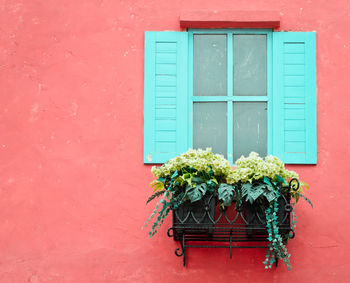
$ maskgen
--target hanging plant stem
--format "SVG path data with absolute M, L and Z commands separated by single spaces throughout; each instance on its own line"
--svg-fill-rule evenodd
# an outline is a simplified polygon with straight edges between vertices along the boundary
M 281 195 L 277 189 L 276 193 L 277 197 L 274 201 L 270 202 L 269 207 L 265 210 L 267 223 L 266 225 L 268 233 L 268 237 L 269 243 L 264 264 L 266 269 L 271 268 L 273 263 L 278 259 L 281 259 L 285 263 L 289 270 L 291 270 L 290 260 L 289 262 L 290 255 L 288 254 L 286 246 L 284 245 L 282 237 L 279 232 L 278 223 L 278 215 L 277 217 L 278 209 L 278 197 Z

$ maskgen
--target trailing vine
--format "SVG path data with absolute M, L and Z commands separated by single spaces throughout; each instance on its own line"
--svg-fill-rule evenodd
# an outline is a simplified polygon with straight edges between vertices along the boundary
M 297 220 L 297 215 L 296 215 L 294 210 L 295 204 L 295 203 L 294 201 L 291 205 L 292 209 L 292 221 L 291 228 L 294 234 L 296 228 Z
M 266 253 L 266 258 L 264 264 L 266 269 L 271 268 L 273 263 L 278 259 L 283 260 L 289 270 L 291 270 L 290 259 L 290 254 L 288 254 L 287 249 L 279 232 L 278 224 L 278 215 L 277 217 L 278 209 L 278 197 L 281 195 L 277 189 L 276 194 L 277 198 L 274 201 L 270 202 L 269 207 L 265 210 L 267 223 L 266 225 L 268 233 L 268 238 L 269 242 L 268 249 Z

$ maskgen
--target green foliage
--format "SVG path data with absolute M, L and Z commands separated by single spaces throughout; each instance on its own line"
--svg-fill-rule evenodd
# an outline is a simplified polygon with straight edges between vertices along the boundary
M 271 268 L 273 263 L 278 259 L 282 259 L 290 271 L 291 268 L 290 261 L 289 262 L 290 255 L 287 251 L 287 249 L 279 232 L 278 223 L 278 215 L 277 217 L 278 209 L 278 202 L 277 200 L 280 194 L 277 189 L 276 193 L 277 197 L 273 202 L 270 202 L 269 207 L 265 210 L 267 225 L 266 223 L 266 227 L 268 232 L 268 237 L 269 243 L 264 264 L 266 269 Z
M 189 186 L 187 187 L 186 192 L 189 199 L 192 203 L 201 199 L 205 194 L 207 190 L 207 184 L 205 183 L 201 183 L 203 184 L 196 185 L 195 187 Z
M 165 192 L 165 190 L 161 190 L 163 191 L 158 191 L 151 195 L 146 202 L 146 204 L 147 204 L 155 198 L 160 196 L 164 194 Z
M 218 199 L 222 202 L 224 206 L 230 206 L 233 200 L 234 193 L 235 191 L 235 187 L 232 185 L 221 183 L 218 189 Z
M 149 237 L 154 236 L 171 210 L 176 209 L 186 201 L 193 203 L 200 200 L 206 195 L 215 195 L 222 207 L 227 207 L 235 203 L 236 208 L 242 207 L 242 202 L 258 203 L 260 208 L 265 212 L 267 222 L 266 226 L 268 235 L 269 246 L 264 263 L 266 268 L 270 268 L 277 259 L 281 259 L 290 270 L 289 256 L 285 244 L 288 238 L 282 239 L 278 226 L 278 199 L 281 194 L 293 197 L 296 201 L 291 203 L 292 220 L 291 229 L 295 230 L 297 217 L 294 211 L 294 205 L 301 198 L 305 199 L 312 207 L 311 201 L 302 193 L 310 187 L 305 183 L 297 181 L 298 176 L 295 172 L 286 170 L 282 161 L 274 156 L 268 156 L 263 159 L 256 153 L 252 152 L 247 158 L 242 157 L 236 161 L 237 168 L 232 169 L 228 161 L 222 155 L 214 155 L 209 148 L 205 150 L 191 150 L 171 160 L 159 167 L 152 167 L 152 172 L 156 178 L 151 184 L 154 193 L 148 198 L 147 203 L 159 197 L 155 208 L 145 223 L 144 227 L 154 218 L 154 222 L 149 233 Z
M 272 264 L 278 259 L 282 260 L 285 263 L 289 270 L 291 269 L 290 260 L 289 261 L 290 256 L 285 245 L 284 240 L 279 232 L 278 212 L 279 209 L 278 204 L 278 199 L 281 194 L 282 193 L 286 195 L 294 193 L 295 196 L 304 198 L 312 207 L 311 201 L 299 192 L 300 188 L 298 187 L 293 187 L 293 184 L 289 184 L 283 177 L 277 175 L 272 178 L 266 177 L 250 182 L 246 182 L 241 185 L 241 192 L 243 200 L 252 204 L 259 201 L 260 205 L 264 206 L 264 200 L 267 201 L 268 205 L 265 209 L 266 220 L 267 222 L 266 226 L 268 233 L 268 237 L 269 243 L 265 262 L 264 260 L 265 268 L 271 268 Z M 295 214 L 294 207 L 295 203 L 292 203 L 292 221 L 291 228 L 294 232 L 296 225 L 297 216 Z M 293 189 L 297 189 L 297 191 L 293 191 Z
M 162 208 L 159 212 L 159 214 L 156 221 L 154 223 L 150 232 L 149 233 L 149 237 L 152 237 L 156 233 L 158 229 L 162 224 L 164 220 L 168 214 L 171 208 L 171 202 L 162 201 L 163 206 Z
M 309 203 L 312 208 L 313 208 L 313 204 L 312 203 L 307 197 L 302 194 L 298 192 L 296 192 L 296 195 L 303 198 L 305 200 Z
M 216 192 L 220 183 L 226 182 L 226 178 L 228 174 L 232 169 L 228 161 L 221 155 L 214 155 L 209 148 L 205 150 L 191 150 L 171 160 L 159 167 L 152 167 L 152 172 L 157 179 L 151 182 L 154 192 L 149 198 L 147 203 L 151 201 L 157 197 L 161 197 L 150 217 L 145 223 L 144 227 L 155 217 L 156 217 L 149 234 L 151 238 L 161 225 L 171 209 L 177 208 L 181 204 L 186 201 L 195 202 L 201 199 L 207 194 L 212 194 Z
M 153 189 L 154 192 L 158 191 L 162 191 L 164 188 L 164 183 L 163 179 L 165 178 L 158 178 L 160 179 L 154 180 L 150 183 L 150 185 Z
M 298 189 L 296 190 L 292 188 L 290 191 L 290 192 L 292 196 L 296 201 L 297 202 L 299 201 L 300 197 L 304 198 L 306 200 L 304 195 L 305 191 L 309 189 L 309 185 L 308 184 L 304 182 L 300 182 L 300 185 Z M 311 207 L 312 205 L 311 200 L 310 203 Z
M 283 185 L 288 185 L 288 182 L 282 177 L 278 175 L 275 175 L 274 179 L 278 184 Z
M 273 188 L 272 183 L 266 176 L 264 179 L 256 181 L 253 184 L 249 183 L 244 183 L 242 186 L 242 198 L 245 198 L 246 201 L 251 203 L 251 204 L 255 202 L 258 198 L 265 198 L 269 203 L 277 198 L 274 187 Z

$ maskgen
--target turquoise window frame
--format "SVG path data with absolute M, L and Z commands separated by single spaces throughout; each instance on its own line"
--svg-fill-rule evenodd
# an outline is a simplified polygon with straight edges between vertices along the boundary
M 273 121 L 272 117 L 273 113 L 272 92 L 272 71 L 273 61 L 272 52 L 273 48 L 272 35 L 273 30 L 267 29 L 188 29 L 188 46 L 189 50 L 188 63 L 188 108 L 189 117 L 188 138 L 188 144 L 190 148 L 193 148 L 193 106 L 194 102 L 227 102 L 227 158 L 230 163 L 234 165 L 233 154 L 233 102 L 267 102 L 267 154 L 270 155 L 273 151 Z M 226 34 L 227 38 L 227 96 L 193 96 L 193 34 Z M 267 38 L 267 96 L 233 96 L 233 67 L 234 61 L 232 49 L 233 50 L 233 34 L 265 34 Z

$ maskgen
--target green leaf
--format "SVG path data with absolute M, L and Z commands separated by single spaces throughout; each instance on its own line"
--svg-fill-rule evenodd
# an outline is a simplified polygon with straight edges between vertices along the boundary
M 282 177 L 278 175 L 276 175 L 275 178 L 277 182 L 281 184 L 288 185 L 288 182 Z
M 313 208 L 313 204 L 312 203 L 307 197 L 302 194 L 298 192 L 296 192 L 296 195 L 301 197 L 309 203 L 312 208 Z
M 252 184 L 248 183 L 244 183 L 242 186 L 242 197 L 246 196 L 250 191 L 252 187 Z
M 255 189 L 255 188 L 252 190 L 250 190 L 249 195 L 250 198 L 254 201 L 258 198 L 264 193 L 264 189 L 262 187 Z
M 201 199 L 203 195 L 202 194 L 197 188 L 194 188 L 194 189 L 188 192 L 187 195 L 192 203 Z
M 198 185 L 197 184 L 195 188 L 199 190 L 202 194 L 202 195 L 206 195 L 205 194 L 207 190 L 207 185 L 206 183 L 202 183 Z
M 265 176 L 263 179 L 264 183 L 270 186 L 270 187 L 274 187 L 273 186 L 269 178 Z
M 253 204 L 255 200 L 259 198 L 260 196 L 265 194 L 266 190 L 265 189 L 267 185 L 265 184 L 261 184 L 253 186 L 253 185 L 249 183 L 246 183 L 242 185 L 242 198 L 245 197 L 246 201 L 248 201 Z
M 199 184 L 204 182 L 202 178 L 200 177 L 193 177 L 192 179 L 192 183 L 194 183 Z
M 185 183 L 189 185 L 192 185 L 192 179 L 193 177 L 191 173 L 186 173 L 181 176 L 179 177 L 182 179 L 183 183 Z
M 219 200 L 223 201 L 224 206 L 229 206 L 231 205 L 234 192 L 234 187 L 231 185 L 226 184 L 222 183 L 223 184 L 220 184 L 218 191 L 218 196 Z
M 212 192 L 216 190 L 217 186 L 217 185 L 212 179 L 206 182 L 208 191 Z
M 191 202 L 194 202 L 200 200 L 205 194 L 207 190 L 207 185 L 204 183 L 201 184 L 194 187 L 190 186 L 187 187 L 186 192 L 187 195 Z
M 304 182 L 300 182 L 300 187 L 299 192 L 305 193 L 303 192 L 309 189 L 309 185 L 308 184 Z
M 171 177 L 171 179 L 174 179 L 179 176 L 178 171 L 175 171 Z
M 252 205 L 254 203 L 254 199 L 252 198 L 250 194 L 249 193 L 246 197 L 246 201 L 249 201 Z
M 147 204 L 155 198 L 160 196 L 166 192 L 165 190 L 161 190 L 163 191 L 158 191 L 150 196 L 147 201 L 146 204 Z
M 268 192 L 264 194 L 268 202 L 270 202 L 276 199 L 276 195 L 275 192 L 271 191 L 272 192 Z
M 164 189 L 164 182 L 160 181 L 161 177 L 160 179 L 154 180 L 149 184 L 152 186 L 153 190 L 153 192 L 160 191 Z
M 267 188 L 268 186 L 264 183 L 260 184 L 254 185 L 252 187 L 252 191 L 253 190 L 263 189 L 263 190 Z
M 216 184 L 212 179 L 208 181 L 207 180 L 207 185 L 210 187 L 215 187 L 216 185 Z
M 183 178 L 186 179 L 190 179 L 192 177 L 191 173 L 185 173 L 184 175 L 183 173 Z

